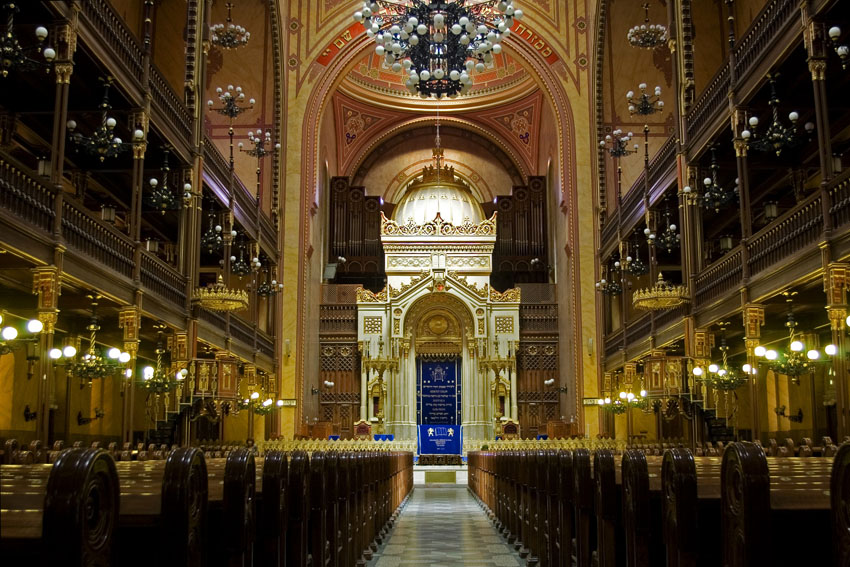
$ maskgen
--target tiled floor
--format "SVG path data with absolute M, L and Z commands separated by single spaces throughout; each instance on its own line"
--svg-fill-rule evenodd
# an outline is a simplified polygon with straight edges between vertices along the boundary
M 453 567 L 459 565 L 471 567 L 521 567 L 524 563 L 514 551 L 498 533 L 486 515 L 465 487 L 434 488 L 416 487 L 412 497 L 401 514 L 389 538 L 369 563 L 369 567 Z

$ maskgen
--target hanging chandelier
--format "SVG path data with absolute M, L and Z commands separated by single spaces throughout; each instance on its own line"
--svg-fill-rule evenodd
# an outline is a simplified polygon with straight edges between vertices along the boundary
M 777 74 L 768 75 L 770 90 L 770 97 L 768 103 L 771 109 L 772 121 L 764 133 L 759 134 L 756 130 L 760 122 L 757 116 L 750 117 L 748 122 L 749 128 L 742 131 L 741 136 L 745 141 L 748 148 L 763 152 L 774 151 L 776 155 L 780 157 L 782 150 L 794 147 L 802 143 L 804 139 L 798 132 L 797 123 L 799 119 L 799 112 L 793 111 L 788 114 L 789 125 L 783 124 L 779 116 L 779 108 L 780 101 L 776 89 L 776 80 Z M 814 123 L 808 121 L 804 126 L 807 135 L 811 134 L 815 127 Z
M 272 296 L 283 289 L 283 284 L 274 279 L 272 279 L 268 269 L 264 268 L 263 270 L 264 274 L 264 280 L 258 286 L 256 291 L 258 296 L 264 297 L 268 297 Z
M 99 106 L 101 113 L 101 125 L 89 136 L 85 136 L 76 131 L 77 123 L 73 120 L 68 120 L 66 124 L 70 139 L 76 147 L 97 158 L 102 162 L 107 158 L 112 158 L 129 149 L 136 143 L 141 142 L 144 138 L 144 131 L 140 128 L 136 128 L 133 133 L 133 143 L 125 143 L 114 132 L 117 122 L 109 113 L 112 107 L 109 101 L 109 91 L 113 81 L 112 77 L 105 77 L 100 79 L 103 84 L 104 92 L 102 100 Z
M 454 97 L 467 93 L 472 83 L 471 71 L 483 72 L 494 56 L 502 52 L 501 40 L 510 35 L 510 27 L 524 16 L 522 10 L 515 8 L 512 0 L 488 0 L 468 2 L 464 0 L 379 0 L 365 3 L 354 14 L 355 21 L 363 22 L 367 36 L 376 40 L 375 54 L 384 58 L 387 64 L 396 72 L 404 71 L 408 76 L 405 84 L 411 93 L 423 97 Z
M 142 385 L 148 392 L 156 394 L 163 394 L 171 391 L 175 389 L 181 381 L 183 381 L 188 373 L 187 369 L 182 369 L 172 378 L 163 367 L 162 357 L 166 350 L 163 336 L 164 330 L 168 327 L 163 323 L 158 323 L 154 327 L 157 331 L 158 337 L 156 349 L 156 367 L 147 366 L 143 370 L 143 374 Z
M 129 353 L 121 351 L 117 348 L 109 348 L 105 354 L 97 349 L 96 337 L 100 328 L 97 311 L 99 295 L 90 295 L 91 302 L 91 317 L 86 329 L 90 332 L 88 349 L 85 354 L 76 359 L 77 351 L 73 346 L 67 346 L 62 349 L 54 348 L 49 351 L 48 356 L 55 361 L 63 360 L 55 364 L 67 367 L 67 372 L 72 376 L 79 379 L 81 388 L 87 383 L 90 387 L 95 379 L 104 379 L 117 374 L 131 372 L 130 368 L 125 370 L 125 364 L 130 361 L 131 357 Z
M 150 207 L 164 214 L 166 211 L 179 209 L 182 205 L 181 200 L 171 189 L 168 184 L 170 175 L 169 158 L 170 149 L 166 146 L 162 148 L 163 152 L 163 163 L 161 169 L 161 181 L 153 176 L 149 181 L 150 189 L 144 195 L 146 204 Z M 191 184 L 188 189 L 191 190 Z
M 615 296 L 622 293 L 622 287 L 620 283 L 616 278 L 620 272 L 620 261 L 615 261 L 613 270 L 610 270 L 606 265 L 603 269 L 603 278 L 595 284 L 596 290 L 606 295 Z M 614 279 L 607 279 L 610 275 L 610 271 L 614 271 Z
M 643 6 L 645 13 L 644 23 L 632 27 L 627 33 L 627 38 L 630 44 L 634 47 L 648 49 L 653 49 L 666 43 L 668 36 L 667 28 L 661 24 L 649 24 L 649 3 L 645 3 Z
M 10 71 L 26 71 L 42 67 L 49 73 L 51 62 L 56 58 L 56 51 L 46 43 L 48 31 L 44 26 L 36 26 L 35 33 L 37 44 L 24 48 L 20 43 L 14 31 L 14 16 L 20 11 L 16 3 L 7 3 L 3 5 L 2 11 L 6 13 L 6 26 L 0 34 L 0 78 L 6 78 Z M 45 63 L 33 57 L 38 52 L 44 57 Z
M 710 177 L 703 178 L 703 184 L 704 188 L 702 193 L 698 198 L 699 203 L 705 210 L 714 210 L 717 214 L 721 210 L 737 200 L 739 195 L 738 180 L 736 177 L 734 189 L 725 187 L 719 183 L 718 178 L 719 166 L 716 159 L 716 148 L 712 147 L 711 154 Z M 686 193 L 691 193 L 691 187 L 686 187 L 682 190 Z
M 848 66 L 848 60 L 850 60 L 850 48 L 848 45 L 840 43 L 841 29 L 837 26 L 831 26 L 828 32 L 829 37 L 836 53 L 839 57 L 842 65 L 842 69 L 846 70 Z
M 638 87 L 641 93 L 636 97 L 634 91 L 628 91 L 626 95 L 630 115 L 636 115 L 647 116 L 663 110 L 664 102 L 660 98 L 661 94 L 661 90 L 660 86 L 656 86 L 652 95 L 647 93 L 647 83 L 641 83 Z
M 283 406 L 280 399 L 277 404 L 270 398 L 260 401 L 261 396 L 260 392 L 254 391 L 248 395 L 250 396 L 239 401 L 238 409 L 243 410 L 250 410 L 257 415 L 269 415 L 273 410 Z
M 635 153 L 639 150 L 639 145 L 635 143 L 633 149 L 629 149 L 628 144 L 634 136 L 632 132 L 624 133 L 620 128 L 614 130 L 611 134 L 606 135 L 604 139 L 599 142 L 600 147 L 608 152 L 611 157 L 617 158 Z
M 768 367 L 778 374 L 789 376 L 794 383 L 798 383 L 800 376 L 812 373 L 821 359 L 821 352 L 814 348 L 808 348 L 798 335 L 796 329 L 798 325 L 793 314 L 793 297 L 797 293 L 785 291 L 784 295 L 788 304 L 788 311 L 785 326 L 788 330 L 788 348 L 780 352 L 760 345 L 754 348 L 754 354 L 759 358 L 765 360 Z M 830 356 L 836 353 L 836 347 L 832 345 L 827 345 L 824 350 Z
M 683 304 L 688 300 L 686 287 L 681 285 L 674 285 L 664 280 L 663 275 L 660 271 L 657 280 L 654 286 L 637 290 L 633 294 L 633 304 L 635 308 L 646 310 L 660 310 L 673 308 Z
M 232 13 L 233 3 L 229 2 L 226 5 L 227 13 L 226 22 L 213 25 L 210 27 L 211 37 L 211 42 L 216 45 L 225 49 L 235 49 L 246 45 L 250 38 L 250 33 L 244 27 L 234 24 L 232 20 Z
M 626 259 L 625 271 L 633 276 L 639 276 L 648 273 L 649 269 L 646 263 L 641 260 L 639 252 L 640 248 L 640 244 L 636 243 L 634 245 L 635 252 L 634 256 L 627 256 Z
M 228 85 L 226 89 L 219 87 L 215 89 L 221 106 L 217 107 L 212 99 L 207 101 L 207 105 L 210 110 L 228 118 L 229 122 L 228 137 L 229 135 L 229 166 L 232 171 L 234 167 L 234 146 L 233 142 L 234 134 L 233 121 L 241 114 L 253 108 L 256 102 L 255 98 L 250 98 L 246 107 L 244 103 L 246 96 L 241 86 Z
M 721 331 L 721 341 L 718 349 L 721 353 L 722 360 L 720 364 L 710 363 L 705 370 L 699 366 L 693 368 L 692 373 L 697 381 L 702 382 L 717 390 L 727 392 L 732 391 L 746 384 L 748 380 L 747 374 L 755 374 L 755 372 L 747 363 L 743 367 L 743 373 L 729 366 L 728 357 L 728 352 L 729 348 L 726 341 L 726 327 L 728 323 L 719 324 Z
M 648 238 L 649 244 L 664 249 L 669 253 L 678 248 L 680 244 L 680 235 L 677 231 L 677 225 L 670 221 L 670 210 L 665 210 L 664 216 L 665 216 L 667 227 L 660 235 L 656 235 L 650 231 L 648 234 Z
M 243 240 L 239 246 L 239 254 L 238 259 L 235 255 L 230 257 L 231 263 L 231 272 L 235 274 L 240 278 L 246 276 L 259 269 L 262 265 L 258 257 L 254 257 L 249 262 L 245 257 L 245 250 L 246 246 Z
M 215 212 L 211 207 L 208 213 L 208 228 L 202 235 L 200 241 L 201 249 L 207 253 L 212 254 L 218 252 L 223 247 L 222 229 L 221 225 L 216 223 Z
M 225 312 L 242 310 L 248 307 L 248 294 L 243 290 L 231 289 L 226 286 L 221 275 L 219 275 L 216 284 L 209 285 L 205 287 L 196 288 L 193 295 L 193 300 L 197 302 L 201 307 L 208 310 Z

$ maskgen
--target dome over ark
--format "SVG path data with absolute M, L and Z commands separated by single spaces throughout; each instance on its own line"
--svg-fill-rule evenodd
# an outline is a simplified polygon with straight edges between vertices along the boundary
M 393 213 L 393 220 L 400 225 L 407 224 L 411 218 L 415 224 L 421 225 L 435 220 L 438 213 L 443 221 L 458 226 L 468 220 L 476 225 L 485 220 L 483 209 L 474 196 L 469 186 L 455 175 L 453 167 L 442 166 L 442 149 L 434 149 L 435 165 L 425 167 L 421 176 L 411 181 Z

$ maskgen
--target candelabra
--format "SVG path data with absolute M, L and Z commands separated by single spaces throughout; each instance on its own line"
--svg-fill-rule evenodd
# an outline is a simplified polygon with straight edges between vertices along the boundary
M 159 211 L 163 214 L 168 210 L 174 210 L 180 208 L 181 204 L 181 199 L 173 192 L 169 186 L 170 169 L 169 164 L 169 157 L 170 151 L 169 147 L 165 146 L 162 148 L 163 154 L 163 161 L 160 172 L 161 181 L 155 177 L 150 178 L 149 183 L 150 189 L 145 194 L 145 202 L 152 208 Z M 187 189 L 191 192 L 191 183 Z M 184 185 L 184 192 L 187 190 Z
M 745 140 L 749 148 L 762 152 L 773 151 L 780 157 L 782 150 L 799 145 L 803 140 L 798 132 L 797 125 L 799 114 L 795 110 L 789 113 L 788 118 L 790 125 L 786 126 L 781 121 L 779 115 L 779 108 L 780 101 L 776 89 L 776 74 L 768 75 L 770 90 L 770 98 L 768 102 L 772 115 L 772 122 L 763 134 L 759 134 L 755 131 L 760 122 L 757 116 L 750 117 L 748 123 L 750 128 L 741 131 L 741 138 Z M 811 134 L 816 126 L 811 122 L 807 122 L 804 126 L 807 134 Z
M 267 269 L 264 269 L 265 276 L 263 281 L 258 286 L 256 291 L 258 296 L 269 297 L 282 290 L 283 288 L 283 284 L 278 282 L 274 279 L 270 279 L 271 277 Z
M 223 247 L 222 226 L 216 223 L 215 212 L 211 207 L 208 214 L 208 228 L 201 237 L 200 242 L 202 250 L 210 254 L 218 252 Z
M 625 133 L 620 129 L 616 129 L 610 134 L 605 136 L 604 140 L 600 141 L 599 145 L 609 153 L 611 157 L 618 158 L 635 153 L 639 150 L 639 145 L 635 143 L 630 151 L 628 144 L 634 136 L 632 132 Z
M 231 256 L 231 272 L 235 274 L 241 278 L 248 275 L 253 272 L 257 271 L 262 265 L 258 257 L 251 258 L 250 262 L 245 259 L 245 245 L 244 241 L 239 244 L 239 257 Z
M 233 139 L 234 135 L 233 122 L 235 118 L 248 110 L 252 109 L 256 101 L 253 97 L 248 100 L 248 106 L 243 106 L 246 95 L 244 93 L 241 86 L 228 85 L 226 90 L 219 86 L 216 90 L 221 106 L 215 108 L 213 100 L 208 100 L 207 104 L 209 109 L 229 118 L 229 164 L 232 171 L 234 165 L 234 150 Z
M 188 373 L 186 369 L 179 370 L 173 379 L 164 368 L 162 358 L 166 351 L 163 335 L 166 325 L 160 322 L 153 327 L 157 330 L 158 339 L 155 352 L 156 354 L 156 367 L 147 366 L 143 369 L 142 386 L 150 393 L 158 395 L 169 392 L 176 388 L 179 382 L 183 381 Z
M 73 120 L 68 120 L 67 125 L 70 139 L 78 149 L 82 148 L 87 153 L 98 158 L 102 163 L 107 158 L 112 158 L 129 149 L 136 143 L 142 142 L 145 134 L 141 128 L 136 128 L 133 133 L 133 143 L 125 143 L 114 132 L 117 122 L 113 117 L 109 116 L 109 112 L 112 108 L 109 99 L 109 91 L 113 81 L 112 77 L 101 78 L 104 90 L 103 98 L 99 106 L 101 113 L 101 125 L 89 136 L 85 136 L 76 131 L 77 123 Z
M 211 42 L 216 45 L 225 49 L 235 49 L 246 45 L 250 38 L 250 33 L 244 27 L 234 24 L 232 20 L 232 13 L 233 3 L 229 2 L 225 4 L 227 11 L 226 22 L 213 25 L 210 27 L 211 37 Z
M 648 265 L 640 259 L 640 244 L 636 243 L 634 245 L 635 252 L 633 256 L 626 256 L 624 269 L 629 275 L 638 276 L 648 273 L 649 269 Z
M 627 38 L 629 42 L 633 47 L 649 49 L 653 49 L 664 44 L 667 40 L 667 28 L 661 24 L 649 24 L 649 2 L 642 5 L 645 11 L 645 16 L 644 23 L 631 27 L 627 33 Z
M 677 231 L 677 225 L 670 222 L 670 211 L 666 210 L 664 214 L 666 220 L 667 228 L 659 235 L 655 235 L 650 231 L 648 234 L 648 238 L 649 244 L 664 249 L 669 253 L 674 249 L 678 248 L 680 243 L 680 235 Z
M 653 96 L 647 93 L 647 83 L 641 83 L 638 87 L 641 92 L 636 99 L 634 91 L 629 91 L 626 95 L 630 115 L 636 115 L 647 116 L 663 110 L 664 102 L 660 99 L 661 93 L 661 87 L 656 85 Z
M 523 12 L 515 7 L 512 0 L 486 0 L 468 3 L 464 0 L 412 0 L 408 3 L 394 0 L 378 0 L 373 2 L 365 2 L 354 14 L 355 21 L 363 22 L 367 36 L 376 40 L 375 52 L 395 73 L 404 70 L 408 77 L 405 84 L 412 94 L 419 94 L 422 98 L 463 95 L 468 91 L 472 83 L 471 71 L 483 72 L 494 56 L 502 52 L 501 40 L 510 35 L 514 21 L 523 18 Z
M 56 51 L 47 45 L 48 30 L 43 26 L 36 27 L 35 32 L 37 44 L 27 47 L 22 46 L 15 32 L 14 25 L 14 17 L 19 11 L 18 5 L 10 2 L 3 5 L 2 11 L 6 13 L 6 27 L 0 34 L 0 78 L 6 78 L 11 71 L 26 71 L 42 67 L 49 73 L 51 63 L 55 60 Z M 32 58 L 38 52 L 44 57 L 45 62 Z
M 622 287 L 619 281 L 616 281 L 621 278 L 620 263 L 619 261 L 615 261 L 613 271 L 607 265 L 603 266 L 603 278 L 595 284 L 597 290 L 604 294 L 614 296 L 622 293 Z M 614 279 L 607 279 L 610 275 L 611 270 L 614 272 Z
M 260 401 L 261 396 L 260 392 L 254 391 L 249 396 L 240 401 L 238 406 L 240 410 L 251 410 L 254 414 L 261 415 L 267 415 L 275 409 L 275 402 L 270 398 Z M 277 407 L 282 407 L 282 400 L 278 400 Z
M 714 210 L 717 214 L 723 208 L 734 202 L 738 197 L 738 180 L 736 177 L 734 189 L 725 187 L 719 183 L 718 178 L 719 166 L 716 159 L 716 148 L 712 147 L 711 152 L 710 176 L 703 179 L 703 184 L 704 188 L 702 193 L 698 198 L 699 204 L 706 210 Z M 688 186 L 682 190 L 686 193 L 690 193 L 692 189 Z
M 842 65 L 842 69 L 846 70 L 848 66 L 848 59 L 850 59 L 850 48 L 848 45 L 840 43 L 841 30 L 839 26 L 834 26 L 829 29 L 828 34 L 834 49 L 840 60 Z
M 249 131 L 248 136 L 251 146 L 246 150 L 243 142 L 238 142 L 238 149 L 243 152 L 257 159 L 256 174 L 256 180 L 257 196 L 259 197 L 260 191 L 262 158 L 272 153 L 270 149 L 279 150 L 281 147 L 280 143 L 273 143 L 270 130 L 263 131 L 259 129 L 255 132 Z

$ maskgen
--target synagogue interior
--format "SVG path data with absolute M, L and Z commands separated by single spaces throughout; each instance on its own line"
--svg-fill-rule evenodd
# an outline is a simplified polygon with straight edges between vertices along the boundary
M 839 0 L 0 0 L 0 553 L 5 565 L 136 566 L 414 567 L 462 563 L 480 567 L 850 565 L 850 98 L 850 1 Z

